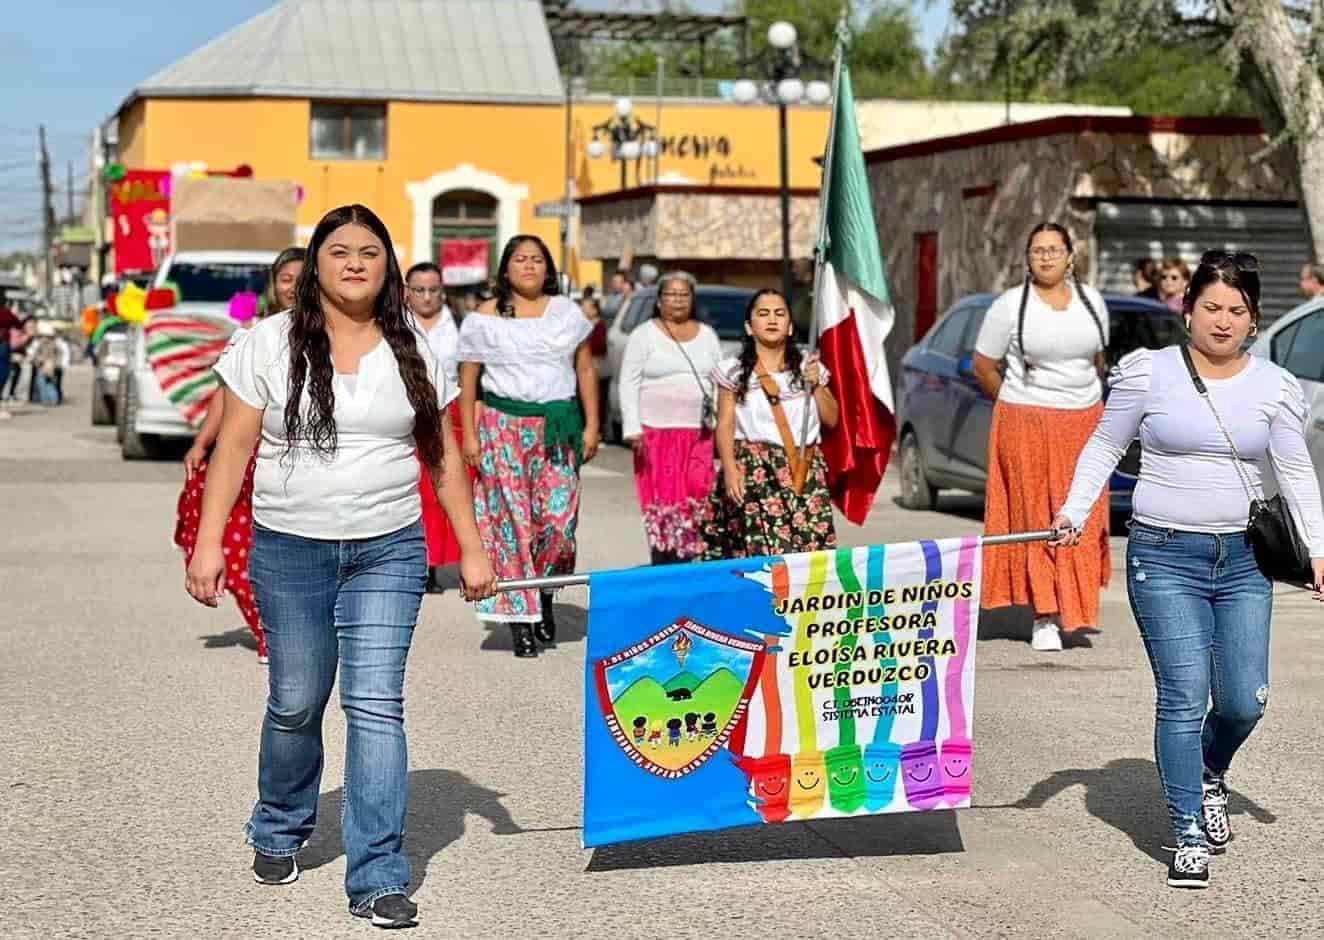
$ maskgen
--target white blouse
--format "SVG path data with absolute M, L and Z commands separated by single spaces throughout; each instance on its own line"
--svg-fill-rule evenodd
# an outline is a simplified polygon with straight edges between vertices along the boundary
M 652 428 L 697 428 L 701 427 L 703 395 L 714 396 L 712 373 L 721 359 L 720 341 L 712 327 L 701 323 L 694 339 L 682 342 L 672 338 L 658 319 L 652 319 L 635 328 L 628 340 L 619 378 L 623 433 L 626 438 L 640 435 L 644 426 Z
M 458 362 L 457 355 L 459 331 L 452 313 L 448 306 L 443 306 L 439 316 L 430 329 L 426 329 L 415 316 L 412 323 L 425 337 L 434 357 L 440 363 L 448 391 L 443 400 L 448 404 L 459 396 Z
M 253 520 L 268 529 L 309 538 L 340 540 L 370 538 L 396 531 L 420 519 L 419 462 L 415 454 L 414 415 L 390 345 L 384 340 L 361 358 L 354 382 L 336 379 L 334 410 L 338 441 L 335 453 L 326 458 L 301 441 L 286 455 L 285 417 L 289 377 L 288 312 L 269 317 L 238 336 L 214 368 L 226 387 L 250 406 L 263 410 L 254 481 Z M 441 367 L 420 335 L 418 346 L 433 375 L 440 406 L 447 402 L 447 386 Z M 306 420 L 313 409 L 306 384 L 300 402 Z
M 975 345 L 975 351 L 993 360 L 1005 360 L 1006 366 L 999 400 L 1006 403 L 1063 409 L 1086 409 L 1101 401 L 1101 387 L 1094 358 L 1105 346 L 1109 330 L 1109 315 L 1102 296 L 1089 285 L 1075 285 L 1066 310 L 1055 310 L 1031 287 L 1027 298 L 1024 333 L 1026 348 L 1023 357 L 1018 338 L 1019 307 L 1025 285 L 1019 285 L 1002 293 L 987 311 Z M 1086 296 L 1099 320 L 1098 325 L 1080 297 Z M 1100 325 L 1105 343 L 1100 343 Z M 1030 368 L 1024 369 L 1027 356 Z
M 483 366 L 482 387 L 485 392 L 517 401 L 541 403 L 571 399 L 577 397 L 577 383 L 574 362 L 575 351 L 588 337 L 593 327 L 577 304 L 566 297 L 558 295 L 551 298 L 543 315 L 535 318 L 519 318 L 477 313 L 466 316 L 460 325 L 457 361 L 477 363 Z
M 780 391 L 781 405 L 789 424 L 793 438 L 798 447 L 817 444 L 822 436 L 817 404 L 812 397 L 812 391 L 809 387 L 798 388 L 791 385 L 792 374 L 788 369 L 772 375 Z M 744 402 L 736 401 L 736 439 L 782 446 L 783 442 L 771 406 L 756 375 L 751 373 Z M 740 362 L 738 357 L 729 357 L 722 360 L 711 375 L 719 387 L 734 392 L 738 389 Z M 820 363 L 821 385 L 827 385 L 830 379 L 829 370 Z M 808 432 L 802 440 L 806 405 L 809 409 Z

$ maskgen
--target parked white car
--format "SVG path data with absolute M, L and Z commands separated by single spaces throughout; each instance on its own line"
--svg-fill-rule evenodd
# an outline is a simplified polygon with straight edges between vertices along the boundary
M 229 316 L 229 301 L 237 292 L 248 291 L 262 294 L 276 253 L 261 251 L 191 251 L 178 253 L 167 258 L 154 276 L 153 287 L 163 287 L 168 281 L 179 288 L 180 300 L 176 306 L 157 315 L 183 315 L 213 321 L 232 331 L 235 325 Z M 153 457 L 158 453 L 163 439 L 192 439 L 196 432 L 162 390 L 147 360 L 143 328 L 134 328 L 129 331 L 127 364 L 121 375 L 115 410 L 122 455 L 127 460 Z
M 1306 432 L 1307 446 L 1318 476 L 1324 488 L 1324 378 L 1324 297 L 1305 302 L 1262 330 L 1251 348 L 1252 354 L 1273 361 L 1297 377 L 1303 387 L 1310 410 Z

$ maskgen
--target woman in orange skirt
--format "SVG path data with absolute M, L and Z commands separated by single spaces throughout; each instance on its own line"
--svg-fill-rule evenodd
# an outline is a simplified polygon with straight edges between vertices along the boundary
M 985 393 L 996 400 L 990 437 L 984 532 L 989 535 L 1047 529 L 1069 490 L 1077 459 L 1103 414 L 1101 374 L 1108 337 L 1107 311 L 1100 293 L 1074 278 L 1072 241 L 1065 227 L 1045 221 L 1032 230 L 1026 247 L 1027 281 L 999 296 L 987 313 L 975 347 L 975 375 Z M 1098 624 L 1099 590 L 1109 581 L 1108 498 L 1097 501 L 1076 548 L 1051 547 L 1044 543 L 987 548 L 983 568 L 983 607 L 1032 606 L 1035 614 L 1031 645 L 1036 651 L 1061 651 L 1063 634 Z

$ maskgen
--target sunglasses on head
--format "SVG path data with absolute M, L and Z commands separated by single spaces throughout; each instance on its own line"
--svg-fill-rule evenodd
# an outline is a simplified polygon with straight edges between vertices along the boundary
M 1258 272 L 1260 268 L 1258 258 L 1251 252 L 1234 252 L 1223 250 L 1212 250 L 1204 253 L 1199 261 L 1202 266 L 1216 267 L 1229 262 L 1243 272 Z

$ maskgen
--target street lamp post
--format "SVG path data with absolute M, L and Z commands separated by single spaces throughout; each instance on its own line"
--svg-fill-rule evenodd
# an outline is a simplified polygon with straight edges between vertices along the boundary
M 590 158 L 596 159 L 608 154 L 604 139 L 611 142 L 611 157 L 620 163 L 620 188 L 624 190 L 627 186 L 627 164 L 633 160 L 636 165 L 636 184 L 641 183 L 639 161 L 642 156 L 653 157 L 658 153 L 658 142 L 655 128 L 633 115 L 633 104 L 629 98 L 620 98 L 616 103 L 616 115 L 593 127 L 587 151 Z
M 798 34 L 793 24 L 779 20 L 768 27 L 767 40 L 774 51 L 765 61 L 755 63 L 765 75 L 761 82 L 746 78 L 736 82 L 733 88 L 733 96 L 740 104 L 774 103 L 778 109 L 780 180 L 781 238 L 782 246 L 782 288 L 788 303 L 792 300 L 792 274 L 791 269 L 788 107 L 805 101 L 815 105 L 827 104 L 831 96 L 831 88 L 825 81 L 813 80 L 806 83 L 801 79 L 802 59 L 798 45 Z

